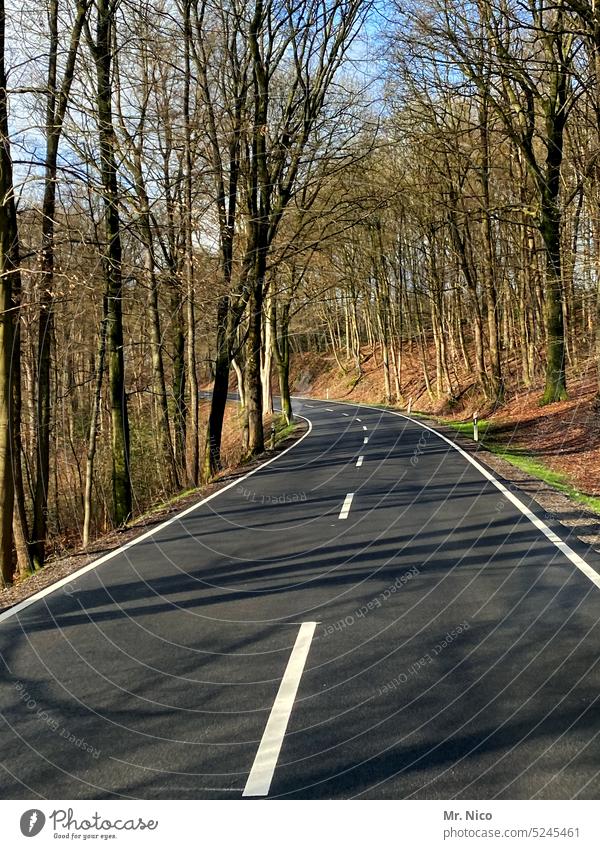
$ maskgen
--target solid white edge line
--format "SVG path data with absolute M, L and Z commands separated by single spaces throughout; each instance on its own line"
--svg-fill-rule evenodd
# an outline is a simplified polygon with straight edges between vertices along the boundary
M 249 478 L 281 457 L 297 446 L 311 433 L 313 426 L 311 421 L 304 416 L 295 413 L 295 417 L 302 419 L 308 423 L 308 430 L 290 446 L 249 472 L 162 523 L 116 549 L 63 578 L 8 609 L 0 614 L 0 623 L 10 618 L 50 594 L 86 573 L 130 549 L 135 545 L 153 536 L 172 524 L 178 521 L 218 496 Z
M 364 459 L 364 456 L 360 455 L 362 456 L 359 456 L 356 463 L 356 467 L 361 467 L 363 463 Z
M 540 519 L 516 496 L 490 472 L 456 443 L 433 428 L 421 421 L 394 410 L 381 410 L 411 422 L 429 431 L 448 444 L 458 452 L 503 494 L 505 498 L 513 504 L 565 557 L 589 579 L 600 590 L 600 574 L 594 569 Z M 378 408 L 367 405 L 360 405 L 334 401 L 328 402 L 378 410 Z
M 242 795 L 246 797 L 251 796 L 264 796 L 268 794 L 290 717 L 317 623 L 313 622 L 303 622 L 300 628 L 267 722 L 250 772 Z
M 354 491 L 346 495 L 344 502 L 339 515 L 339 519 L 345 519 L 348 517 L 353 499 L 354 495 Z

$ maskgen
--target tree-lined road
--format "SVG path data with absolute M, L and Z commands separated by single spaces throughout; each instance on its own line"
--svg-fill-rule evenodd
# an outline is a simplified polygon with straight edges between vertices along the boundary
M 0 690 L 1 798 L 236 798 L 241 796 L 414 798 L 597 798 L 600 793 L 600 647 L 598 557 L 571 541 L 562 551 L 551 533 L 566 539 L 565 528 L 541 528 L 458 451 L 420 423 L 381 410 L 306 400 L 301 408 L 312 429 L 292 449 L 134 545 L 26 607 L 0 616 L 0 647 L 4 668 Z M 539 510 L 517 492 L 526 509 Z

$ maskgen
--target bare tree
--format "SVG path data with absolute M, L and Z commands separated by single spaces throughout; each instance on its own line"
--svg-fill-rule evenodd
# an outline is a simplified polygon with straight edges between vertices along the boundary
M 537 225 L 543 241 L 546 260 L 545 284 L 547 347 L 546 383 L 541 403 L 548 403 L 566 397 L 561 248 L 561 173 L 564 151 L 565 127 L 578 93 L 574 83 L 573 66 L 577 43 L 568 25 L 568 11 L 564 0 L 549 6 L 541 0 L 529 0 L 525 6 L 508 2 L 499 6 L 484 0 L 480 0 L 476 6 L 453 2 L 432 4 L 430 11 L 411 15 L 415 25 L 412 34 L 418 45 L 415 50 L 444 51 L 448 61 L 457 67 L 478 93 L 482 103 L 493 108 L 503 122 L 506 133 L 521 152 L 536 188 L 538 200 Z
M 11 583 L 13 573 L 12 525 L 14 499 L 12 441 L 11 429 L 13 424 L 12 381 L 20 380 L 20 375 L 12 370 L 15 314 L 13 291 L 20 266 L 16 209 L 13 188 L 13 175 L 8 124 L 8 102 L 5 63 L 5 44 L 6 22 L 4 1 L 0 0 L 0 551 L 3 584 Z
M 111 417 L 112 469 L 112 482 L 114 521 L 120 526 L 131 517 L 132 503 L 128 409 L 124 370 L 124 350 L 122 300 L 123 287 L 122 274 L 122 244 L 116 157 L 116 139 L 113 121 L 112 61 L 113 35 L 117 0 L 99 0 L 96 4 L 96 35 L 94 40 L 88 27 L 88 43 L 94 58 L 96 73 L 96 101 L 105 232 L 104 274 L 106 285 L 107 317 L 107 354 Z
M 51 372 L 51 353 L 53 338 L 53 301 L 55 252 L 54 237 L 59 146 L 73 82 L 81 35 L 87 12 L 88 0 L 78 0 L 74 12 L 74 19 L 61 81 L 59 78 L 59 55 L 60 45 L 59 22 L 59 0 L 50 0 L 48 11 L 49 45 L 46 91 L 45 135 L 46 147 L 44 162 L 44 193 L 42 205 L 40 280 L 40 313 L 38 325 L 38 344 L 37 417 L 36 424 L 37 440 L 32 553 L 33 565 L 35 569 L 43 568 L 47 530 L 47 510 L 50 464 Z

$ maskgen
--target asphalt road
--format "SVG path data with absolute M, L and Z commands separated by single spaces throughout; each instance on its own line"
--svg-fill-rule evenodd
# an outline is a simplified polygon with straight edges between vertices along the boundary
M 600 794 L 600 560 L 549 522 L 540 529 L 530 519 L 540 510 L 520 493 L 522 509 L 453 447 L 420 424 L 384 411 L 306 400 L 296 408 L 313 423 L 310 432 L 286 454 L 116 556 L 11 615 L 0 617 L 2 680 L 0 687 L 0 797 L 5 798 L 238 798 L 243 795 L 276 798 L 598 798 Z

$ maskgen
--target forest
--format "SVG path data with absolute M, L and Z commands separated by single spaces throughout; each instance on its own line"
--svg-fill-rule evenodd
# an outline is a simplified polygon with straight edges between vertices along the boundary
M 150 506 L 212 480 L 222 468 L 223 425 L 229 391 L 241 392 L 245 457 L 265 451 L 265 418 L 278 394 L 286 422 L 293 420 L 293 362 L 302 355 L 332 356 L 350 380 L 359 381 L 368 350 L 382 362 L 381 401 L 406 405 L 406 357 L 419 361 L 425 394 L 451 405 L 461 391 L 455 376 L 457 364 L 471 376 L 477 396 L 493 408 L 521 387 L 537 388 L 541 407 L 565 400 L 570 390 L 568 375 L 591 366 L 600 393 L 600 12 L 592 0 L 423 0 L 386 4 L 368 0 L 47 0 L 40 5 L 0 0 L 0 551 L 4 586 L 37 571 L 64 545 L 86 547 L 109 528 L 122 527 Z

